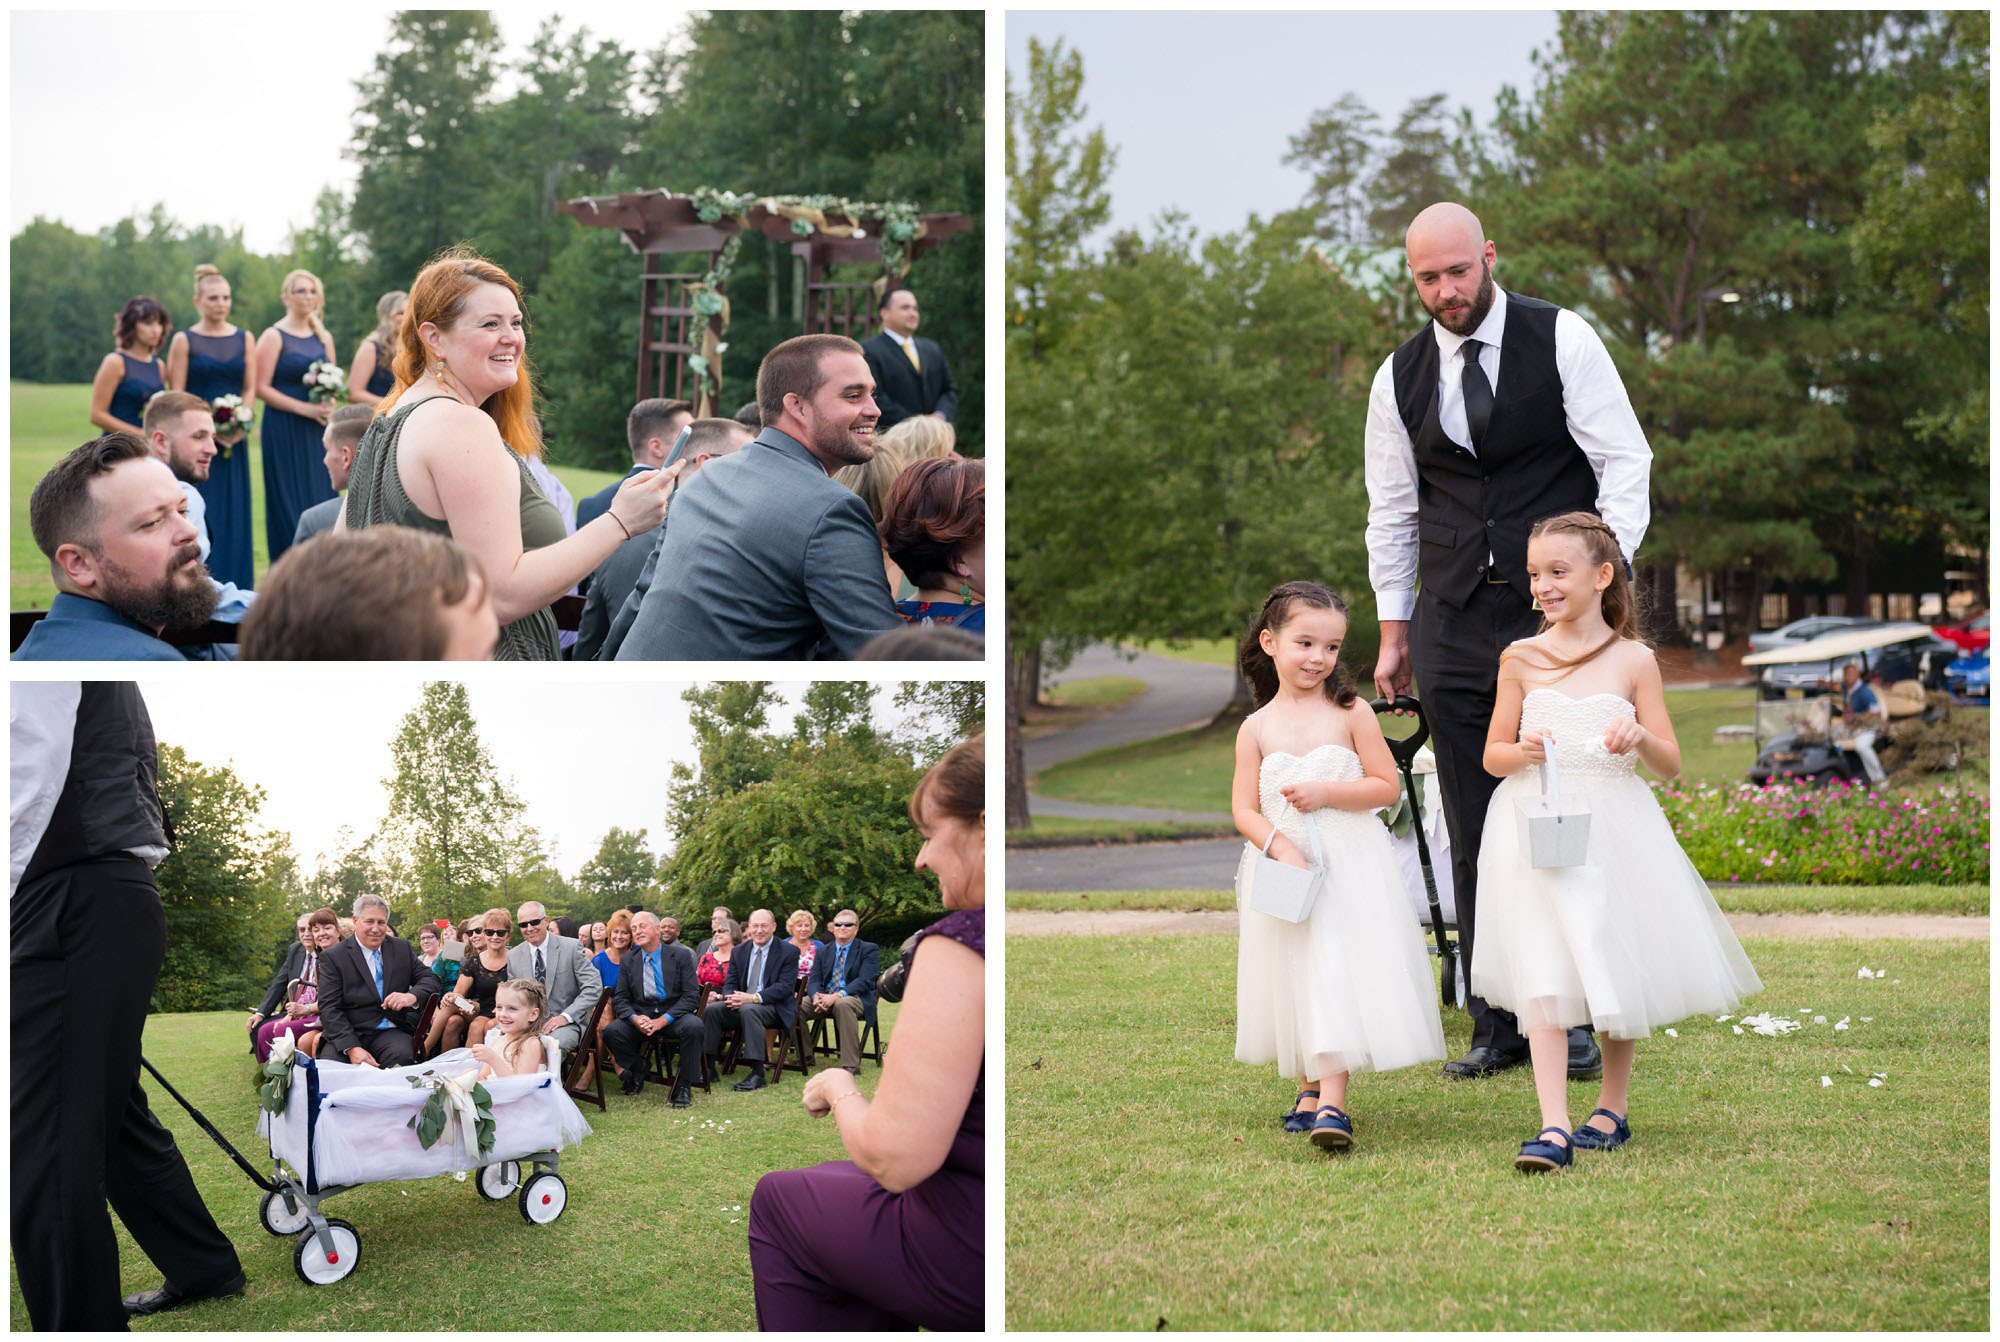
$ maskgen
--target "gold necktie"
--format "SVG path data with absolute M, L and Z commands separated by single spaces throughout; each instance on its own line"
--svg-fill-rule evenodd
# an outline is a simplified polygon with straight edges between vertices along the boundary
M 920 374 L 922 370 L 920 360 L 913 339 L 903 343 L 904 351 L 913 368 Z

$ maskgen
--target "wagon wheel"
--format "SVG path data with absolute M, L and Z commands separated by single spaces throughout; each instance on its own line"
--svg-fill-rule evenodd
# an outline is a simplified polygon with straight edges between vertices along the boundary
M 270 1234 L 281 1237 L 296 1234 L 310 1224 L 310 1214 L 303 1200 L 285 1190 L 281 1189 L 264 1194 L 259 1205 L 259 1220 Z
M 509 1161 L 481 1167 L 477 1172 L 476 1183 L 481 1196 L 488 1200 L 495 1201 L 503 1200 L 515 1192 L 521 1178 L 519 1162 Z
M 522 1216 L 531 1224 L 548 1224 L 560 1217 L 566 1208 L 567 1198 L 566 1184 L 560 1176 L 550 1173 L 539 1173 L 529 1179 L 520 1191 L 519 1204 Z
M 322 1245 L 320 1234 L 315 1230 L 309 1230 L 299 1236 L 294 1255 L 295 1272 L 308 1285 L 327 1285 L 340 1281 L 352 1273 L 358 1264 L 360 1249 L 358 1233 L 350 1223 L 337 1218 L 328 1218 L 325 1223 L 326 1231 L 334 1243 L 331 1252 Z

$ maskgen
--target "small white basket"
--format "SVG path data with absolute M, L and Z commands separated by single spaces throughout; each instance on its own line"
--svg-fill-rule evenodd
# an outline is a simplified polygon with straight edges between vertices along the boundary
M 1252 911 L 1293 923 L 1299 923 L 1309 919 L 1326 873 L 1316 826 L 1307 812 L 1307 831 L 1312 854 L 1312 867 L 1303 869 L 1269 856 L 1269 849 L 1278 832 L 1275 824 L 1263 847 L 1252 859 L 1245 876 L 1249 887 L 1247 904 Z
M 1540 869 L 1576 867 L 1587 863 L 1590 817 L 1587 804 L 1578 798 L 1562 796 L 1552 738 L 1544 743 L 1549 754 L 1541 769 L 1541 795 L 1516 799 L 1523 846 L 1529 851 L 1531 866 Z

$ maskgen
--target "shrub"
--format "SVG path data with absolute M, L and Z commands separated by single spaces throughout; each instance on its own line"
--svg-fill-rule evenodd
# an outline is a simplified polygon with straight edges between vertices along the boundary
M 1989 796 L 1972 790 L 1940 786 L 1893 791 L 1838 785 L 1819 787 L 1806 784 L 1685 788 L 1670 782 L 1653 786 L 1684 851 L 1706 879 L 1836 885 L 1983 884 L 1990 880 Z

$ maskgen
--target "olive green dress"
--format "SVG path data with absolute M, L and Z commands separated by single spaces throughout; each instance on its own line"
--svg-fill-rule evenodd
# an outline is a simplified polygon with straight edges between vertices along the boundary
M 397 468 L 397 447 L 409 412 L 433 399 L 449 399 L 435 396 L 399 405 L 387 415 L 378 415 L 368 426 L 356 448 L 343 514 L 350 531 L 381 524 L 401 525 L 451 536 L 449 524 L 422 512 L 404 492 Z M 559 510 L 541 491 L 520 455 L 507 447 L 521 477 L 520 522 L 523 550 L 533 550 L 562 540 L 568 535 Z M 495 655 L 497 660 L 555 660 L 559 655 L 558 629 L 552 610 L 545 607 L 502 627 Z

